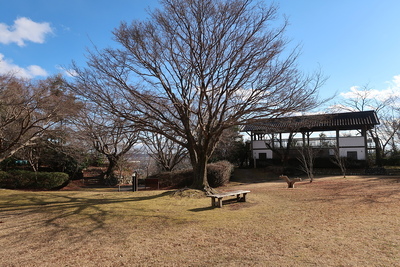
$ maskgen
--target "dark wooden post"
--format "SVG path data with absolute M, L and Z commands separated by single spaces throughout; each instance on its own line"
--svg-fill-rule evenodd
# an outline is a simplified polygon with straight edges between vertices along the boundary
M 132 190 L 133 192 L 138 191 L 138 183 L 137 172 L 135 171 L 132 176 Z
M 367 135 L 367 131 L 364 127 L 361 131 L 362 133 L 363 138 L 364 136 L 364 141 L 365 163 L 365 167 L 367 168 L 369 167 L 368 152 L 368 148 Z

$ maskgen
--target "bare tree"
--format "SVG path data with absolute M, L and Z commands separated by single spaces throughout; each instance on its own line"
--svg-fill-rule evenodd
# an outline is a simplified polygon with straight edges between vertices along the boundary
M 20 156 L 21 154 L 22 158 L 26 159 L 34 172 L 38 172 L 41 153 L 42 147 L 41 140 L 37 140 L 34 145 L 27 146 L 19 150 L 16 154 L 16 155 Z
M 149 156 L 153 158 L 161 169 L 161 171 L 167 171 L 167 172 L 171 171 L 187 157 L 187 153 L 186 149 L 179 144 L 171 140 L 166 138 L 162 135 L 155 133 L 147 132 L 142 139 L 150 153 L 149 152 Z
M 345 177 L 346 179 L 346 160 L 347 158 L 340 155 L 340 151 L 338 146 L 336 146 L 333 148 L 334 156 L 331 160 L 332 162 L 339 167 L 342 173 L 344 179 Z
M 89 139 L 94 149 L 106 157 L 109 164 L 104 176 L 105 180 L 104 182 L 112 184 L 117 182 L 117 179 L 114 174 L 118 167 L 119 162 L 126 153 L 138 142 L 139 136 L 138 130 L 127 120 L 108 113 L 97 106 L 94 107 L 87 103 L 85 110 L 82 110 L 81 114 L 76 122 L 78 133 L 85 138 Z
M 102 51 L 92 51 L 88 57 L 88 64 L 86 68 L 72 67 L 76 75 L 75 83 L 71 86 L 81 94 L 106 108 L 110 111 L 141 125 L 143 130 L 161 134 L 187 149 L 194 171 L 194 181 L 191 187 L 210 190 L 207 178 L 206 165 L 224 130 L 236 125 L 251 123 L 263 119 L 293 112 L 305 111 L 316 106 L 317 91 L 322 81 L 318 72 L 308 76 L 300 72 L 297 68 L 298 49 L 286 51 L 287 41 L 283 35 L 287 26 L 286 19 L 280 27 L 273 24 L 277 16 L 277 6 L 268 6 L 248 0 L 161 0 L 163 10 L 154 10 L 147 21 L 134 21 L 130 24 L 123 22 L 114 32 L 116 41 L 121 45 L 120 49 L 106 49 Z
M 58 76 L 48 78 L 44 80 L 34 81 L 19 79 L 11 75 L 0 75 L 0 161 L 12 156 L 22 148 L 35 144 L 35 142 L 45 131 L 50 129 L 75 112 L 79 107 L 74 98 L 63 90 L 63 84 L 62 79 Z
M 374 142 L 376 151 L 376 164 L 380 167 L 382 164 L 382 160 L 388 152 L 387 147 L 394 143 L 394 139 L 400 129 L 399 118 L 400 117 L 398 103 L 398 97 L 396 94 L 392 94 L 386 97 L 380 97 L 375 94 L 376 90 L 371 89 L 368 85 L 366 85 L 359 89 L 352 90 L 350 97 L 349 97 L 341 103 L 332 107 L 333 110 L 362 111 L 371 110 L 375 110 L 381 123 L 367 132 Z
M 314 179 L 314 167 L 315 159 L 317 154 L 317 150 L 308 145 L 304 144 L 298 149 L 299 154 L 298 159 L 300 163 L 300 170 L 301 170 L 308 175 L 306 176 L 310 179 L 310 183 L 312 183 Z
M 274 146 L 273 142 L 276 142 L 274 138 L 275 134 L 269 134 L 271 142 L 267 141 L 268 142 L 265 142 L 266 147 L 272 151 L 273 151 L 274 155 L 277 155 L 281 162 L 283 168 L 284 170 L 287 166 L 290 155 L 290 152 L 293 146 L 294 146 L 293 141 L 294 138 L 297 133 L 296 133 L 294 129 L 290 129 L 290 132 L 288 132 L 288 135 L 286 147 L 282 147 L 282 143 L 277 147 Z

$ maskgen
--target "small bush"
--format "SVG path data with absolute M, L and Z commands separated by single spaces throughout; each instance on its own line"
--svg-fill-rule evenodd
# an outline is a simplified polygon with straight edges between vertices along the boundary
M 170 172 L 165 172 L 161 173 L 151 176 L 151 178 L 158 178 L 160 181 L 160 187 L 168 187 L 179 188 L 189 186 L 193 183 L 193 169 L 187 169 L 185 170 L 176 171 Z M 208 181 L 211 187 L 217 187 L 222 186 L 228 183 L 230 179 L 234 166 L 230 162 L 226 161 L 221 161 L 213 163 L 207 165 L 207 173 Z
M 69 178 L 68 174 L 60 172 L 42 172 L 37 178 L 37 185 L 36 183 L 37 188 L 44 189 L 55 189 L 60 187 L 66 183 L 69 179 Z
M 11 189 L 41 189 L 48 190 L 58 188 L 65 184 L 69 179 L 68 174 L 59 172 L 35 172 L 20 170 L 14 170 L 7 172 L 0 172 L 0 186 Z
M 6 187 L 3 185 L 10 184 L 12 182 L 13 178 L 10 174 L 4 171 L 0 171 L 0 187 Z
M 211 187 L 219 187 L 224 185 L 228 183 L 229 181 L 234 168 L 233 164 L 227 161 L 220 161 L 215 163 L 209 164 L 207 166 L 207 173 L 208 181 Z
M 8 173 L 11 177 L 10 181 L 9 179 L 10 184 L 4 186 L 7 188 L 23 189 L 26 188 L 35 188 L 34 184 L 35 180 L 32 175 L 33 172 L 29 171 L 21 170 L 11 170 L 13 171 L 8 171 Z

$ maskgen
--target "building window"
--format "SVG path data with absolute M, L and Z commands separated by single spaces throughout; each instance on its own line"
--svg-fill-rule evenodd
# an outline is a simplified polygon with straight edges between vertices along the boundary
M 267 153 L 259 153 L 259 159 L 262 160 L 266 160 L 267 158 Z
M 347 158 L 355 160 L 359 159 L 357 157 L 357 151 L 347 151 Z

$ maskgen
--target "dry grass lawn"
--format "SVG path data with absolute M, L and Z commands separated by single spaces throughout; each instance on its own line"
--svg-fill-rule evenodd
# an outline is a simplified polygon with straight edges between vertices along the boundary
M 36 192 L 0 190 L 0 266 L 223 266 L 398 266 L 400 259 L 400 183 L 398 177 L 328 177 L 316 179 L 313 183 L 304 182 L 296 183 L 296 189 L 287 189 L 285 181 L 274 181 L 254 183 L 233 183 L 222 190 L 245 189 L 251 190 L 246 203 L 227 203 L 222 209 L 210 207 L 210 199 L 205 197 L 172 197 L 170 191 L 159 191 L 119 192 L 105 189 L 72 191 Z

